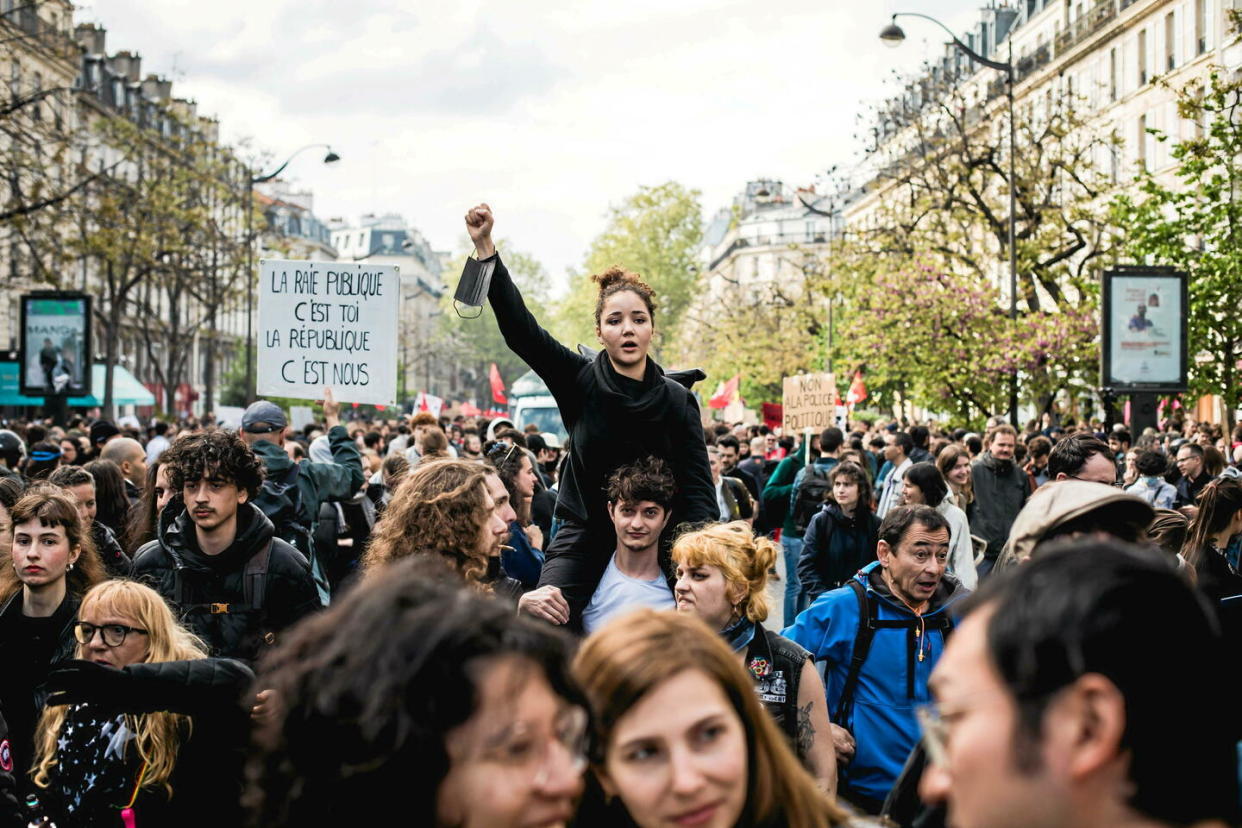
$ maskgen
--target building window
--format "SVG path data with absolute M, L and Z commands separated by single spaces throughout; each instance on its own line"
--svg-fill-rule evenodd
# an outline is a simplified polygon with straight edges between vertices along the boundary
M 1111 48 L 1109 55 L 1109 101 L 1117 101 L 1117 85 L 1118 63 L 1117 48 Z
M 1166 70 L 1173 70 L 1176 66 L 1176 43 L 1174 13 L 1170 11 L 1165 18 L 1164 34 L 1165 40 L 1165 66 Z
M 1137 57 L 1138 77 L 1138 84 L 1140 87 L 1146 84 L 1148 79 L 1148 74 L 1147 29 L 1141 29 L 1138 33 L 1138 53 Z
M 1196 55 L 1201 55 L 1205 53 L 1207 49 L 1207 0 L 1194 0 L 1195 28 Z
M 1141 168 L 1146 169 L 1148 153 L 1147 152 L 1148 139 L 1147 126 L 1147 115 L 1139 115 L 1138 121 L 1137 136 L 1137 159 Z

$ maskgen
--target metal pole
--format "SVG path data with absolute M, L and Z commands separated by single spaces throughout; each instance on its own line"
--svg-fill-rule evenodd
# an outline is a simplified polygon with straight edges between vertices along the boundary
M 1009 129 L 1009 205 L 1008 242 L 1010 286 L 1010 319 L 1017 320 L 1017 273 L 1016 250 L 1016 179 L 1015 175 L 1016 135 L 1014 92 L 1015 78 L 1012 55 L 1012 33 L 1008 39 L 1009 47 L 1008 89 Z M 1009 381 L 1009 418 L 1011 426 L 1018 427 L 1018 369 L 1016 363 Z
M 245 201 L 246 221 L 247 268 L 245 279 L 246 304 L 247 347 L 245 357 L 245 392 L 247 404 L 253 402 L 255 394 L 254 359 L 253 296 L 253 218 L 254 196 L 253 171 L 249 166 L 246 170 L 247 197 Z

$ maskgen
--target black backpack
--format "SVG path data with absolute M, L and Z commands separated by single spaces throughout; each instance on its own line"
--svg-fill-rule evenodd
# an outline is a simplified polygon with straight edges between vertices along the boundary
M 285 475 L 278 477 L 266 476 L 254 503 L 274 525 L 276 537 L 289 543 L 309 560 L 313 557 L 313 543 L 309 528 L 301 522 L 301 491 L 298 485 L 299 463 L 294 463 Z
M 806 469 L 793 506 L 793 523 L 800 539 L 804 534 L 813 517 L 821 508 L 831 491 L 828 473 L 814 464 Z

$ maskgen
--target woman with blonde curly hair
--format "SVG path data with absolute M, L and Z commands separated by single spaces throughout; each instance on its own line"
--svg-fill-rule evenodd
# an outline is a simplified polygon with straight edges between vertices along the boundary
M 696 615 L 722 636 L 751 676 L 757 696 L 824 790 L 834 794 L 836 785 L 836 758 L 831 736 L 824 686 L 809 654 L 802 646 L 762 627 L 769 613 L 768 578 L 778 556 L 778 545 L 767 538 L 755 537 L 745 520 L 709 527 L 680 535 L 671 550 L 677 578 L 674 590 L 678 611 Z
M 756 695 L 752 679 L 725 642 L 696 617 L 641 608 L 587 638 L 574 661 L 574 673 L 589 700 L 595 732 L 593 770 L 614 808 L 626 811 L 585 819 L 585 805 L 578 820 L 585 824 L 636 824 L 642 828 L 690 823 L 708 828 L 760 827 L 819 828 L 850 823 L 800 765 Z
M 362 564 L 370 574 L 402 558 L 418 555 L 432 556 L 442 559 L 468 583 L 481 591 L 497 589 L 510 593 L 515 587 L 499 573 L 501 543 L 509 534 L 509 522 L 515 518 L 507 493 L 494 468 L 472 461 L 448 459 L 421 463 L 413 469 L 397 490 L 373 532 Z
M 239 802 L 242 779 L 242 753 L 247 741 L 249 720 L 240 700 L 254 675 L 241 661 L 207 658 L 204 643 L 177 622 L 167 604 L 153 589 L 134 581 L 114 580 L 98 584 L 83 598 L 74 628 L 78 658 L 51 671 L 47 683 L 53 692 L 39 724 L 33 778 L 44 813 L 59 826 L 240 824 Z

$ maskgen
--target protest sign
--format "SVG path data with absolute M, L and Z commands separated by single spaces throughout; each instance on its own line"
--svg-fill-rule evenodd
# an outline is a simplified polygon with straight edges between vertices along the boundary
M 782 402 L 783 428 L 785 434 L 810 430 L 816 433 L 836 424 L 836 389 L 832 373 L 816 373 L 784 377 Z
M 397 266 L 348 263 L 293 261 L 264 259 L 260 264 L 257 392 L 262 395 L 321 400 L 324 387 L 331 387 L 338 401 L 382 405 L 394 404 L 396 395 L 398 314 L 402 297 Z

